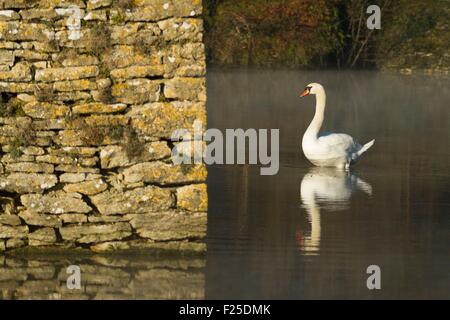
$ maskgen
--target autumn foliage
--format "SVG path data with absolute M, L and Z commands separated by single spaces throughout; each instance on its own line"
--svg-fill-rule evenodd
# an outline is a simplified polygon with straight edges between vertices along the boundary
M 339 42 L 339 35 L 336 29 L 337 21 L 337 13 L 333 6 L 328 5 L 330 1 L 320 0 L 276 0 L 272 1 L 252 0 L 226 0 L 216 2 L 208 7 L 210 16 L 214 18 L 207 21 L 207 33 L 206 40 L 209 51 L 209 57 L 212 62 L 223 65 L 286 66 L 294 67 L 310 65 L 312 63 L 320 63 L 320 59 L 332 52 Z
M 250 0 L 204 0 L 206 33 L 205 40 L 210 65 L 229 66 L 239 66 L 309 68 L 326 67 L 349 68 L 393 68 L 416 67 L 432 69 L 446 68 L 450 54 L 448 45 L 450 13 L 447 1 L 436 0 Z M 371 30 L 366 27 L 367 7 L 374 3 L 382 9 L 382 30 Z

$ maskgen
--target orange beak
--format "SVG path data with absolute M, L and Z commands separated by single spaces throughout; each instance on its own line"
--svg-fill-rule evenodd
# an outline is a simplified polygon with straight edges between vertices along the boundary
M 309 89 L 306 88 L 300 95 L 300 97 L 304 97 L 310 94 L 310 93 Z

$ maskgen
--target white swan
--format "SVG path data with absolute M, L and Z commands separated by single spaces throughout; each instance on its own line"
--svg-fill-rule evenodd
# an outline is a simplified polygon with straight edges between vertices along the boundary
M 321 232 L 321 209 L 329 210 L 334 212 L 347 209 L 350 205 L 351 195 L 356 191 L 361 190 L 371 197 L 372 193 L 372 186 L 349 171 L 347 172 L 330 168 L 311 168 L 303 178 L 300 185 L 300 194 L 302 205 L 306 209 L 308 216 L 308 220 L 311 226 L 311 230 L 309 234 L 303 238 L 302 246 L 302 250 L 314 255 L 320 250 Z
M 365 152 L 373 145 L 375 140 L 374 139 L 362 146 L 349 135 L 340 133 L 326 133 L 319 135 L 319 131 L 322 125 L 324 118 L 324 114 L 326 102 L 326 95 L 323 86 L 317 83 L 310 83 L 299 96 L 303 97 L 312 94 L 316 95 L 316 108 L 314 117 L 303 137 L 302 142 L 302 149 L 307 159 L 316 166 L 329 167 L 335 167 L 348 169 L 350 165 L 354 164 L 360 157 Z

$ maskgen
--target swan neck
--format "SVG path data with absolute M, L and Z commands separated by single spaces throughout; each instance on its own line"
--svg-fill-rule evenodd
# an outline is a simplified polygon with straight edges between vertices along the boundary
M 306 132 L 305 135 L 310 136 L 317 138 L 317 136 L 322 125 L 324 119 L 324 115 L 326 102 L 326 95 L 324 90 L 320 90 L 316 95 L 316 100 L 315 115 Z

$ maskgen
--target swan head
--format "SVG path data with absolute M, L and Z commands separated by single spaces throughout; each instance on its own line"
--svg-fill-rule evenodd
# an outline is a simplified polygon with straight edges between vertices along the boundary
M 311 83 L 309 84 L 308 84 L 300 95 L 300 97 L 304 97 L 308 95 L 313 94 L 315 95 L 321 92 L 324 92 L 324 89 L 322 85 L 318 83 Z

